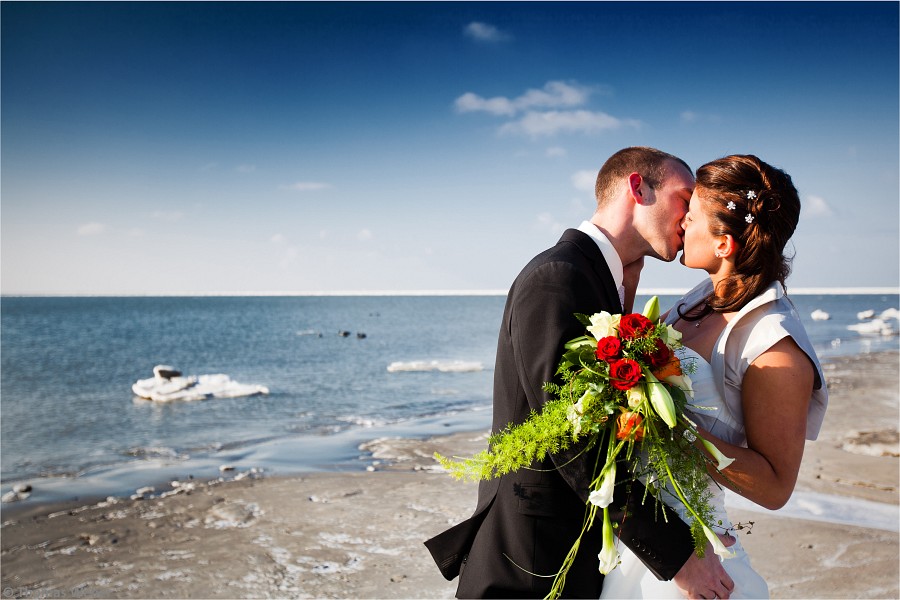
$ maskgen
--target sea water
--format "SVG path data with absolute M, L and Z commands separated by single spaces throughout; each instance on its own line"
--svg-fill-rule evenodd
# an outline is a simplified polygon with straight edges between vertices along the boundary
M 36 500 L 125 493 L 146 482 L 190 476 L 213 477 L 224 462 L 283 474 L 316 470 L 364 469 L 368 463 L 358 444 L 381 436 L 421 437 L 464 430 L 486 429 L 490 426 L 493 365 L 505 296 L 143 297 L 5 297 L 0 301 L 2 358 L 0 377 L 0 434 L 3 493 L 17 482 L 32 482 Z M 881 311 L 899 306 L 897 294 L 851 295 L 794 295 L 793 300 L 821 357 L 897 349 L 898 336 L 862 335 L 849 329 L 861 310 Z M 169 364 L 187 375 L 224 374 L 241 383 L 264 385 L 270 392 L 265 395 L 160 404 L 135 397 L 130 388 L 136 380 L 150 378 L 156 364 Z M 816 309 L 829 313 L 830 320 L 813 320 L 810 315 Z M 677 298 L 663 295 L 660 305 L 669 306 Z M 647 296 L 639 296 L 635 305 L 642 306 Z

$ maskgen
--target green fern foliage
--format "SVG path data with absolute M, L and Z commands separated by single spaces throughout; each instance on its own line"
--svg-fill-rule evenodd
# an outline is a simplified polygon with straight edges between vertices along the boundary
M 470 458 L 448 458 L 436 453 L 434 458 L 457 479 L 475 481 L 497 477 L 531 466 L 535 462 L 543 461 L 548 455 L 568 449 L 573 440 L 572 427 L 567 418 L 568 400 L 553 400 L 545 404 L 541 412 L 532 411 L 524 423 L 517 425 L 510 424 L 503 430 L 491 436 L 488 441 L 488 449 L 478 453 Z

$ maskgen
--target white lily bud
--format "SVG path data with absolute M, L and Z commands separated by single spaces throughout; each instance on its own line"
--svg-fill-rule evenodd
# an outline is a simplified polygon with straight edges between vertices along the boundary
M 660 310 L 659 301 L 658 296 L 654 296 L 648 300 L 643 310 L 642 314 L 655 324 L 659 320 Z
M 664 378 L 663 380 L 681 389 L 692 398 L 694 397 L 692 386 L 692 382 L 690 378 L 687 374 L 683 373 L 680 375 L 671 375 Z
M 711 442 L 700 436 L 699 438 L 704 447 L 713 457 L 717 461 L 717 470 L 722 471 L 733 463 L 735 459 L 727 457 Z
M 599 564 L 599 571 L 605 575 L 611 572 L 620 562 L 618 553 L 615 546 L 615 538 L 609 516 L 608 508 L 604 508 L 603 531 L 603 544 L 601 552 L 598 554 Z
M 707 526 L 703 525 L 703 529 L 706 536 L 712 545 L 715 553 L 719 556 L 725 559 L 733 558 L 737 555 L 734 551 L 726 547 L 718 536 Z
M 599 489 L 592 491 L 589 496 L 589 502 L 601 508 L 606 508 L 612 502 L 613 498 L 615 484 L 616 472 L 615 461 L 612 461 L 610 466 L 608 467 L 602 480 Z
M 670 428 L 674 427 L 676 423 L 676 419 L 674 403 L 669 392 L 649 370 L 645 368 L 643 370 L 647 383 L 649 400 L 655 411 Z

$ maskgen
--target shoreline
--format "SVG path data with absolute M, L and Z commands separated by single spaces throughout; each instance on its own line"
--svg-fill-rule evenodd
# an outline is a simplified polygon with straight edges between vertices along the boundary
M 225 450 L 191 456 L 186 460 L 159 457 L 96 465 L 77 473 L 0 480 L 0 495 L 7 499 L 14 486 L 21 484 L 31 486 L 32 492 L 21 502 L 2 502 L 2 510 L 16 510 L 23 504 L 65 503 L 71 500 L 85 503 L 102 500 L 110 496 L 129 496 L 137 490 L 149 487 L 166 490 L 171 480 L 209 481 L 217 479 L 225 466 L 238 471 L 258 470 L 275 477 L 299 476 L 320 472 L 357 472 L 371 467 L 380 468 L 380 461 L 362 448 L 368 444 L 383 438 L 423 441 L 433 436 L 482 431 L 490 426 L 490 406 L 459 413 L 440 414 L 367 427 L 351 428 L 332 434 L 308 434 L 273 438 L 263 442 L 231 445 Z M 844 372 L 861 361 L 889 364 L 893 361 L 900 372 L 899 351 L 878 349 L 868 352 L 820 356 L 826 377 L 831 382 L 832 372 L 841 379 L 845 378 Z M 880 440 L 880 424 L 872 422 L 863 428 L 859 419 L 866 415 L 847 413 L 847 423 L 857 422 L 856 428 L 869 438 L 860 440 L 859 448 L 864 450 L 885 446 L 898 447 L 897 438 Z M 830 403 L 829 414 L 834 412 L 836 404 Z
M 88 504 L 81 502 L 4 504 L 2 512 L 2 588 L 11 597 L 179 597 L 452 598 L 457 585 L 442 578 L 421 542 L 467 517 L 475 506 L 476 484 L 455 482 L 433 464 L 432 454 L 470 455 L 485 447 L 486 430 L 420 439 L 407 437 L 372 440 L 359 448 L 370 457 L 373 470 L 268 476 L 242 467 L 219 480 L 181 482 L 135 499 L 116 498 Z M 900 534 L 884 527 L 885 520 L 900 513 L 900 451 L 898 447 L 898 351 L 833 359 L 824 364 L 831 400 L 819 441 L 808 443 L 795 494 L 787 508 L 777 511 L 728 504 L 734 522 L 755 522 L 749 533 L 738 533 L 756 568 L 768 581 L 772 598 L 849 597 L 892 598 L 900 597 Z M 843 510 L 865 518 L 873 507 L 885 512 L 878 527 L 827 521 Z
M 279 291 L 275 290 L 254 292 L 228 291 L 187 291 L 163 293 L 125 292 L 94 293 L 90 292 L 15 292 L 0 294 L 0 298 L 7 297 L 98 297 L 102 298 L 137 297 L 161 298 L 166 297 L 320 297 L 401 296 L 506 296 L 509 289 L 430 289 L 428 290 L 332 290 L 310 291 Z M 900 288 L 888 286 L 830 287 L 805 286 L 790 289 L 792 295 L 900 295 Z M 689 291 L 691 287 L 660 287 L 656 288 L 638 289 L 638 296 L 667 295 L 680 296 Z

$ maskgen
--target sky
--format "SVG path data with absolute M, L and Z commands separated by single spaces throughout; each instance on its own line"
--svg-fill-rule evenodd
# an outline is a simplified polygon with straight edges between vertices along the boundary
M 900 121 L 897 2 L 427 3 L 77 3 L 3 2 L 0 45 L 0 290 L 4 294 L 174 294 L 506 290 L 524 264 L 594 212 L 593 181 L 606 158 L 622 147 L 647 144 L 680 156 L 693 167 L 732 153 L 751 153 L 791 174 L 804 206 L 789 252 L 795 256 L 789 288 L 900 286 Z M 640 287 L 687 289 L 706 274 L 648 259 Z

